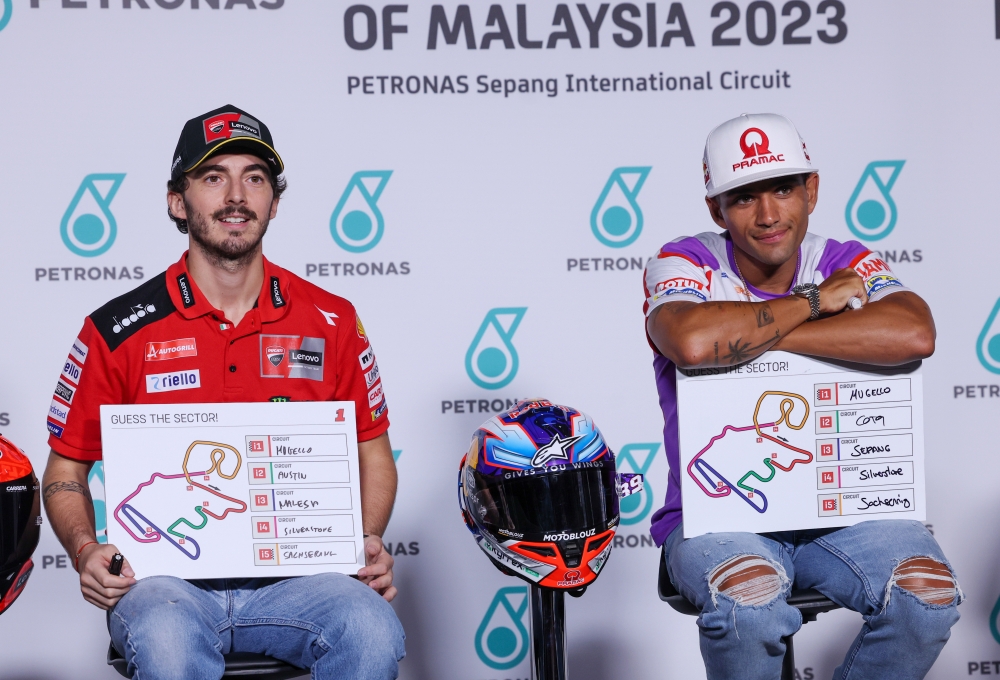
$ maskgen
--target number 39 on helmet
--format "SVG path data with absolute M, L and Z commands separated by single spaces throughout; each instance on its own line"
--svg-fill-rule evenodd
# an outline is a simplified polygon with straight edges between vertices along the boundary
M 641 489 L 641 480 L 630 474 L 626 480 L 616 475 L 614 455 L 591 418 L 579 411 L 544 400 L 521 401 L 510 410 L 488 420 L 474 433 L 469 451 L 461 461 L 458 482 L 459 503 L 465 522 L 480 547 L 501 571 L 546 588 L 565 590 L 577 596 L 595 580 L 608 559 L 619 520 L 619 497 Z

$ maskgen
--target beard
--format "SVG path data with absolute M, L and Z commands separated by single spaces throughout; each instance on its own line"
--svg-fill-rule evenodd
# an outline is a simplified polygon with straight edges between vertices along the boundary
M 193 241 L 198 245 L 213 265 L 234 272 L 240 270 L 252 262 L 258 251 L 269 224 L 269 215 L 259 222 L 257 213 L 245 207 L 229 207 L 216 211 L 209 216 L 194 211 L 192 207 L 185 202 L 186 211 L 189 216 L 188 221 L 189 232 Z M 213 239 L 211 233 L 211 222 L 237 216 L 244 218 L 251 224 L 255 222 L 260 226 L 255 230 L 249 229 L 241 233 L 231 233 L 221 239 Z

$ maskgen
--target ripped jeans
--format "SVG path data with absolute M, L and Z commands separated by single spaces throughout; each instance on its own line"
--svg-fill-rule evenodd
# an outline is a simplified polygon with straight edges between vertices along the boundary
M 835 680 L 918 680 L 927 674 L 950 635 L 950 630 L 960 617 L 956 607 L 964 597 L 938 544 L 920 522 L 901 520 L 897 521 L 869 521 L 845 528 L 763 534 L 741 533 L 715 533 L 683 540 L 683 526 L 678 526 L 665 541 L 667 569 L 675 588 L 702 611 L 697 620 L 700 631 L 700 644 L 708 679 L 775 680 L 779 678 L 785 647 L 782 638 L 795 633 L 802 624 L 798 610 L 784 602 L 794 584 L 795 589 L 814 588 L 842 606 L 862 614 L 865 623 L 834 676 Z

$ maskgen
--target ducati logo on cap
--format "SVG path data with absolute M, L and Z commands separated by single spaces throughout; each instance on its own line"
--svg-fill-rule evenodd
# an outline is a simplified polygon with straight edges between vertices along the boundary
M 751 167 L 761 164 L 785 161 L 784 154 L 773 154 L 769 147 L 769 139 L 765 132 L 759 128 L 753 127 L 744 131 L 739 140 L 740 147 L 744 155 L 742 161 L 733 164 L 733 171 Z
M 280 346 L 268 346 L 265 350 L 266 357 L 271 364 L 276 367 L 280 365 L 285 355 L 285 348 Z
M 209 144 L 221 139 L 229 139 L 233 137 L 249 137 L 260 139 L 261 137 L 259 125 L 256 120 L 236 112 L 217 114 L 204 120 L 205 143 Z

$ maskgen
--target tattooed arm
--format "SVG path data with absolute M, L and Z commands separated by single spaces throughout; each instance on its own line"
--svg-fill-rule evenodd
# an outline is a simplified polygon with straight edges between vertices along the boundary
M 876 365 L 895 366 L 928 357 L 934 353 L 936 330 L 929 307 L 918 295 L 908 291 L 901 291 L 865 305 L 861 310 L 848 310 L 798 327 L 791 333 L 785 335 L 772 349 Z
M 756 303 L 740 302 L 711 302 L 699 303 L 680 301 L 662 304 L 652 312 L 647 320 L 647 332 L 659 351 L 681 368 L 737 364 L 754 358 L 769 349 L 782 337 L 808 319 L 810 315 L 810 305 L 804 298 L 786 297 L 767 302 Z
M 803 336 L 804 341 L 786 345 L 782 339 L 807 327 L 805 323 L 810 317 L 810 304 L 805 298 L 788 296 L 760 303 L 736 302 L 668 302 L 655 309 L 647 318 L 647 332 L 659 351 L 681 368 L 737 364 L 754 358 L 772 348 L 814 354 L 807 346 L 810 337 L 816 338 L 815 332 Z M 850 297 L 864 297 L 864 283 L 852 269 L 843 269 L 835 272 L 820 285 L 821 314 L 833 314 L 844 310 Z M 851 343 L 850 337 L 839 336 L 839 340 L 845 347 Z
M 93 503 L 88 485 L 88 475 L 93 463 L 71 459 L 51 451 L 43 477 L 43 500 L 51 527 L 73 561 L 81 547 L 86 546 L 80 554 L 78 568 L 80 575 L 81 589 L 85 599 L 103 609 L 112 607 L 134 582 L 132 568 L 126 564 L 120 576 L 113 576 L 107 572 L 111 557 L 117 552 L 116 546 L 91 543 L 95 541 L 95 520 Z

